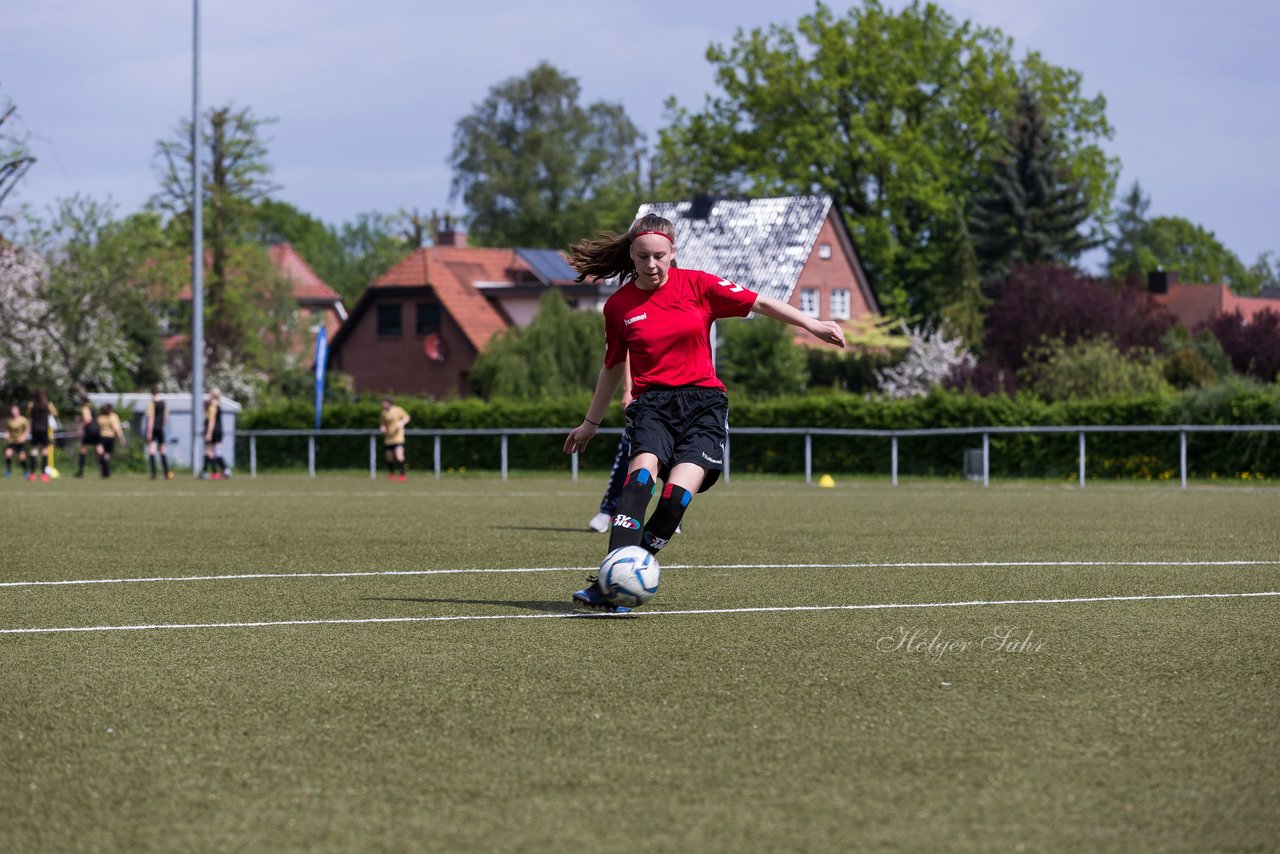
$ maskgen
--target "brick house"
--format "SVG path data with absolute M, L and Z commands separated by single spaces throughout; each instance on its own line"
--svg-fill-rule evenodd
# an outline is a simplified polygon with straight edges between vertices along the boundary
M 796 196 L 743 200 L 722 199 L 700 196 L 690 201 L 647 204 L 640 207 L 637 216 L 654 213 L 672 221 L 676 229 L 676 263 L 682 267 L 707 271 L 789 304 L 810 316 L 846 321 L 880 313 L 880 308 L 839 210 L 830 196 Z M 796 329 L 796 343 L 813 344 L 813 338 Z
M 319 328 L 323 325 L 330 340 L 335 335 L 347 317 L 347 311 L 341 297 L 332 287 L 322 280 L 290 243 L 276 243 L 268 247 L 268 260 L 289 285 L 291 297 L 296 305 L 292 327 L 289 331 L 287 343 L 290 352 L 305 362 L 310 362 Z M 162 342 L 166 352 L 190 348 L 190 336 L 184 332 L 166 335 Z M 192 298 L 192 287 L 188 283 L 178 295 L 178 302 L 189 309 Z
M 350 375 L 356 392 L 384 392 L 441 398 L 470 395 L 469 373 L 477 355 L 494 335 L 514 325 L 526 326 L 534 316 L 541 296 L 550 288 L 557 288 L 573 307 L 596 310 L 602 304 L 601 285 L 573 282 L 575 274 L 558 251 L 541 249 L 467 248 L 462 232 L 442 232 L 433 246 L 420 248 L 387 271 L 367 288 L 330 344 L 328 368 Z
M 547 288 L 557 288 L 574 308 L 598 311 L 619 283 L 574 283 L 575 273 L 557 250 L 467 248 L 462 233 L 440 233 L 434 246 L 419 249 L 390 269 L 366 290 L 330 344 L 328 368 L 350 375 L 356 392 L 386 392 L 438 397 L 469 396 L 469 373 L 479 353 L 494 335 L 514 325 L 527 326 Z M 706 270 L 783 301 L 813 316 L 848 321 L 879 313 L 879 307 L 842 218 L 829 196 L 801 196 L 749 200 L 699 199 L 641 206 L 636 216 L 652 212 L 672 220 L 677 230 L 676 262 L 682 267 Z M 813 339 L 797 329 L 797 341 L 808 343 Z
M 1183 327 L 1193 331 L 1219 316 L 1239 313 L 1247 324 L 1257 315 L 1268 310 L 1280 314 L 1280 291 L 1265 288 L 1258 296 L 1239 296 L 1233 293 L 1228 285 L 1221 283 L 1179 283 L 1177 273 L 1168 271 L 1156 271 L 1148 274 L 1148 289 L 1156 303 L 1169 312 Z

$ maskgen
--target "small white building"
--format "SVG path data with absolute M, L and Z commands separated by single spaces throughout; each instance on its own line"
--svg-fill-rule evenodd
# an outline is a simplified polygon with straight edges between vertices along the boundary
M 193 469 L 193 417 L 191 407 L 191 393 L 163 393 L 158 396 L 166 404 L 168 411 L 168 424 L 166 434 L 166 446 L 171 467 Z M 152 395 L 145 393 L 91 393 L 87 395 L 97 410 L 106 402 L 113 405 L 128 433 L 128 441 L 145 441 L 142 436 L 144 416 Z M 242 405 L 224 396 L 221 401 L 223 438 L 219 450 L 229 469 L 235 469 L 235 432 L 237 415 L 242 409 Z

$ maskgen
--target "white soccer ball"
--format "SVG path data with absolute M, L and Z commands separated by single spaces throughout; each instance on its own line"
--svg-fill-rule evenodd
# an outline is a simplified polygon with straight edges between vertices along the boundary
M 600 567 L 598 583 L 610 604 L 629 607 L 636 607 L 649 601 L 656 593 L 659 587 L 661 572 L 656 558 L 641 546 L 626 546 L 614 550 L 606 556 Z

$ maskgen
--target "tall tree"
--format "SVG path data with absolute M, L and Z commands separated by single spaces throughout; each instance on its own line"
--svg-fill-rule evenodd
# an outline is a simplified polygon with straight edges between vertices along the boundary
M 1145 272 L 1158 269 L 1177 272 L 1182 281 L 1227 283 L 1239 294 L 1255 294 L 1261 283 L 1260 271 L 1251 272 L 1236 254 L 1221 243 L 1213 232 L 1184 218 L 1173 216 L 1159 216 L 1151 219 L 1148 224 L 1145 243 L 1138 252 Z
M 278 311 L 279 287 L 262 287 L 273 278 L 264 254 L 246 251 L 253 234 L 255 204 L 280 188 L 271 181 L 272 168 L 267 161 L 268 148 L 261 129 L 275 120 L 253 117 L 250 108 L 235 109 L 229 105 L 209 109 L 204 116 L 202 164 L 203 229 L 209 269 L 207 293 L 209 357 L 215 362 L 262 351 L 260 334 L 263 308 L 269 313 Z M 193 217 L 192 169 L 194 137 L 190 120 L 183 120 L 172 138 L 157 142 L 156 169 L 161 189 L 150 199 L 153 206 L 172 215 L 178 234 L 189 241 Z M 261 291 L 257 294 L 232 292 L 236 283 Z M 232 270 L 233 256 L 241 267 Z
M 1151 202 L 1150 197 L 1144 194 L 1139 183 L 1135 181 L 1123 198 L 1117 211 L 1107 246 L 1107 271 L 1112 278 L 1137 281 L 1142 279 L 1151 260 L 1144 251 L 1150 242 L 1150 226 L 1147 215 Z
M 1111 135 L 1103 98 L 1082 96 L 1079 74 L 1050 65 L 1033 52 L 1019 66 L 1011 56 L 1012 42 L 998 30 L 958 21 L 937 6 L 913 1 L 894 13 L 877 0 L 863 0 L 840 18 L 822 3 L 792 29 L 779 25 L 738 34 L 729 46 L 713 45 L 708 51 L 719 92 L 708 97 L 702 111 L 690 112 L 669 101 L 670 125 L 659 135 L 658 188 L 664 194 L 686 194 L 702 190 L 758 195 L 820 192 L 832 195 L 842 209 L 884 306 L 897 313 L 937 312 L 950 289 L 956 236 L 955 204 L 965 209 L 984 162 L 998 146 L 1004 118 L 1014 112 L 1020 75 L 1042 98 L 1048 122 L 1071 146 L 1067 154 L 1073 173 L 1086 179 L 1093 212 L 1107 210 L 1115 168 L 1098 143 Z
M 591 234 L 602 222 L 616 229 L 620 210 L 628 221 L 636 206 L 633 157 L 641 135 L 619 104 L 598 102 L 582 107 L 578 81 L 544 62 L 522 77 L 509 79 L 493 87 L 484 101 L 456 125 L 450 162 L 454 170 L 452 193 L 467 205 L 471 239 L 480 245 L 562 247 Z
M 561 294 L 552 289 L 541 298 L 537 313 L 527 327 L 513 327 L 495 336 L 477 358 L 470 375 L 471 382 L 478 395 L 486 399 L 501 398 L 536 400 L 586 391 L 592 388 L 600 370 L 600 355 L 604 334 L 603 316 L 597 311 L 571 311 Z
M 4 207 L 7 197 L 21 181 L 36 159 L 30 152 L 25 134 L 17 129 L 17 107 L 10 101 L 6 99 L 0 102 L 0 228 L 13 224 L 13 217 L 4 213 Z M 4 231 L 0 231 L 1 238 Z
M 1083 181 L 1072 179 L 1057 139 L 1043 115 L 1036 95 L 1024 85 L 1019 91 L 1018 107 L 1006 129 L 1002 152 L 993 161 L 988 179 L 973 200 L 970 223 L 980 264 L 988 273 L 1001 274 L 1012 264 L 1072 264 L 1083 252 L 1100 244 L 1102 240 L 1082 233 L 1081 228 L 1090 216 L 1090 206 Z

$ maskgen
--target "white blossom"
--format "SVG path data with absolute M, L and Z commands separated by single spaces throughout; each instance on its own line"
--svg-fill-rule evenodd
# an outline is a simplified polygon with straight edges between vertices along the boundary
M 877 385 L 885 395 L 894 398 L 924 397 L 940 385 L 957 367 L 971 367 L 977 362 L 965 346 L 962 336 L 948 337 L 942 327 L 923 326 L 909 329 L 904 323 L 902 329 L 909 342 L 908 352 L 902 362 L 876 372 Z

